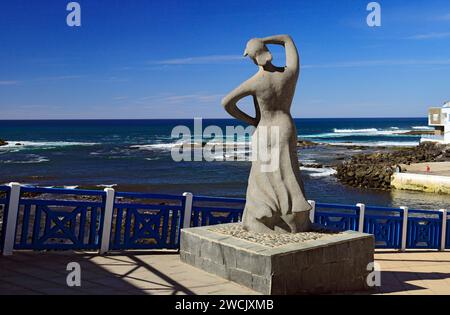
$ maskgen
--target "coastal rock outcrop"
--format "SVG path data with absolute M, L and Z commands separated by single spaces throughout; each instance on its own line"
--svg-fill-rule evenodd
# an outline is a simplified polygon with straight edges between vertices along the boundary
M 2 146 L 9 145 L 7 144 L 9 143 L 4 140 L 0 139 L 0 146 Z
M 298 140 L 297 143 L 297 147 L 302 148 L 309 148 L 314 147 L 319 145 L 320 144 L 307 140 L 305 140 L 301 139 L 303 140 Z
M 337 167 L 337 172 L 336 177 L 343 183 L 350 186 L 357 187 L 389 190 L 391 186 L 391 177 L 399 165 L 404 164 L 408 165 L 413 163 L 436 162 L 450 161 L 450 146 L 436 144 L 429 142 L 425 142 L 414 148 L 409 148 L 397 149 L 396 151 L 383 153 L 379 152 L 370 154 L 359 154 L 354 156 L 349 160 L 345 161 Z

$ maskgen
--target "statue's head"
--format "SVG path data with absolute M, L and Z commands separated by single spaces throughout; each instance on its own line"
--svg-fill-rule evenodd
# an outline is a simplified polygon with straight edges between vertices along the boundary
M 258 39 L 251 39 L 247 44 L 246 48 L 244 52 L 244 56 L 249 56 L 254 62 L 256 64 L 260 66 L 265 66 L 271 62 L 272 60 L 272 55 L 267 47 L 262 40 Z

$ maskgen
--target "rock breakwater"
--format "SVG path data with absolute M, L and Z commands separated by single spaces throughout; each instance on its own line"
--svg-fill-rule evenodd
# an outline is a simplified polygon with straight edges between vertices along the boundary
M 382 189 L 386 190 L 391 188 L 391 177 L 394 173 L 397 167 L 401 167 L 401 165 L 409 165 L 413 163 L 438 162 L 450 161 L 450 146 L 436 144 L 429 142 L 425 142 L 414 148 L 403 148 L 390 152 L 380 152 L 368 154 L 358 154 L 345 161 L 336 168 L 337 172 L 336 177 L 344 184 L 355 187 L 378 189 Z

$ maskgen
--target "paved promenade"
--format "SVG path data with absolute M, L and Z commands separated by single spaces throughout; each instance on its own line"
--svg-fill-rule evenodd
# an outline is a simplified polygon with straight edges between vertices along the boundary
M 402 165 L 403 168 L 405 168 L 407 173 L 422 174 L 426 175 L 445 176 L 449 176 L 450 178 L 450 162 L 431 162 L 429 163 L 416 163 L 409 165 Z M 428 172 L 427 167 L 429 167 L 429 171 Z
M 38 253 L 32 252 L 17 252 L 7 257 L 0 256 L 0 294 L 187 294 L 244 295 L 257 293 L 239 285 L 202 271 L 180 262 L 178 255 L 167 252 L 133 252 L 103 256 L 85 253 L 59 252 Z M 375 294 L 450 294 L 450 252 L 412 252 L 402 253 L 377 251 L 376 260 L 382 267 L 382 287 Z M 81 288 L 69 288 L 66 284 L 66 278 L 68 274 L 66 267 L 69 262 L 78 262 L 81 267 Z

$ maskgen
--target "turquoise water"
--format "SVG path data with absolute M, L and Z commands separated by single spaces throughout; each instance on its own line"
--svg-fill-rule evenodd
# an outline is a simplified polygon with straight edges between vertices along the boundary
M 207 195 L 244 197 L 246 189 L 246 184 L 251 162 L 218 160 L 211 162 L 174 162 L 171 156 L 171 150 L 179 140 L 171 137 L 172 129 L 178 125 L 186 125 L 193 131 L 193 120 L 82 120 L 78 121 L 0 121 L 0 138 L 9 141 L 10 145 L 0 148 L 0 182 L 18 181 L 27 184 L 47 186 L 114 186 L 121 190 L 173 193 L 190 192 Z M 404 134 L 412 130 L 426 129 L 427 120 L 420 118 L 385 118 L 381 119 L 295 119 L 299 138 L 338 146 L 322 146 L 300 150 L 299 155 L 300 161 L 305 164 L 321 163 L 327 166 L 358 151 L 357 145 L 367 145 L 376 149 L 382 146 L 406 146 L 418 144 L 420 137 Z M 376 205 L 391 206 L 407 205 L 417 208 L 443 208 L 450 203 L 450 197 L 423 193 L 370 191 L 344 187 L 332 176 L 333 169 L 329 167 L 318 169 L 306 168 L 301 169 L 308 198 L 323 202 L 344 203 L 351 204 L 359 202 Z M 203 120 L 203 126 L 216 125 L 225 130 L 225 126 L 236 124 L 235 120 Z M 243 143 L 245 139 L 236 139 L 237 147 L 236 155 L 245 155 L 248 149 Z M 206 144 L 210 139 L 202 139 Z

